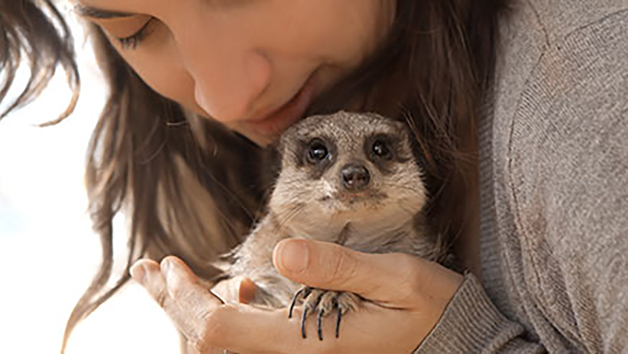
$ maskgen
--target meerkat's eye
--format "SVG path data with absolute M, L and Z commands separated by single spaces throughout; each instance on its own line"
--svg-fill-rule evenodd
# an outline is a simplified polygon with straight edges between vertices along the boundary
M 310 163 L 317 163 L 322 161 L 328 158 L 329 154 L 328 149 L 323 141 L 319 139 L 315 139 L 310 143 L 309 148 L 308 155 L 308 159 Z
M 377 140 L 373 143 L 372 147 L 372 151 L 375 156 L 379 158 L 388 159 L 392 156 L 392 153 L 390 148 L 387 142 L 381 140 Z

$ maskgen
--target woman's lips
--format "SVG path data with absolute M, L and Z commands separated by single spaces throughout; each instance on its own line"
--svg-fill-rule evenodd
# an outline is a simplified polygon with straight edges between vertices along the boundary
M 301 89 L 296 93 L 294 97 L 280 108 L 261 119 L 255 120 L 248 120 L 241 123 L 254 132 L 266 136 L 275 136 L 281 133 L 299 120 L 305 112 L 312 101 L 314 94 L 314 87 L 312 77 L 310 77 L 305 83 Z

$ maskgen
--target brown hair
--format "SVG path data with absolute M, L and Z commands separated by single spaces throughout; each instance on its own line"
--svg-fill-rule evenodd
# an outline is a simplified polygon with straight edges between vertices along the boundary
M 253 143 L 213 122 L 188 114 L 177 104 L 153 92 L 120 57 L 97 27 L 93 26 L 98 57 L 111 90 L 110 96 L 92 137 L 86 175 L 93 228 L 101 237 L 103 262 L 91 285 L 76 305 L 66 327 L 64 346 L 73 328 L 126 282 L 130 265 L 140 257 L 158 258 L 173 253 L 185 260 L 200 277 L 208 279 L 216 274 L 211 264 L 215 257 L 237 245 L 261 212 L 264 184 L 257 175 L 260 150 Z M 475 123 L 488 90 L 495 61 L 498 16 L 505 6 L 505 0 L 398 0 L 397 17 L 387 42 L 361 67 L 314 102 L 308 113 L 326 113 L 342 108 L 377 112 L 406 122 L 412 127 L 417 143 L 417 155 L 424 163 L 431 200 L 428 211 L 433 228 L 451 242 L 462 233 L 473 232 L 476 202 L 477 178 Z M 5 114 L 36 96 L 45 85 L 56 65 L 61 63 L 69 74 L 73 88 L 78 88 L 78 75 L 74 61 L 70 36 L 64 22 L 48 0 L 37 6 L 35 0 L 23 0 L 0 9 L 0 27 L 5 35 L 0 38 L 0 67 L 8 69 L 0 98 L 4 98 L 19 62 L 20 50 L 26 50 L 33 68 L 31 84 Z M 130 221 L 127 253 L 123 273 L 113 276 L 113 217 L 122 209 Z
M 8 113 L 25 105 L 38 96 L 53 76 L 60 63 L 68 75 L 68 81 L 74 93 L 67 109 L 59 115 L 58 119 L 49 124 L 53 124 L 68 116 L 72 112 L 77 100 L 80 83 L 78 71 L 74 58 L 74 51 L 72 37 L 65 21 L 50 0 L 43 0 L 39 5 L 31 1 L 3 1 L 0 5 L 0 77 L 3 81 L 0 85 L 0 102 L 4 101 L 15 78 L 18 69 L 25 54 L 28 58 L 30 66 L 30 77 L 22 91 L 0 114 L 0 119 L 4 118 Z

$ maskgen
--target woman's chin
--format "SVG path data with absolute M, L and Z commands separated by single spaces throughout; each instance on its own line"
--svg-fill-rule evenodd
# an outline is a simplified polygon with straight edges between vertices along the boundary
M 243 136 L 260 147 L 264 147 L 269 145 L 279 138 L 281 132 L 273 134 L 264 134 L 260 132 L 250 128 L 238 125 L 233 126 L 228 126 L 228 128 L 234 131 Z

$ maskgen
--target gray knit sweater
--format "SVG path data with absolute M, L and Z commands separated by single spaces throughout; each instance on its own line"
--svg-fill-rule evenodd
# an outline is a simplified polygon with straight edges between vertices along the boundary
M 628 0 L 520 0 L 501 26 L 501 50 L 490 107 L 480 126 L 481 222 L 480 238 L 482 267 L 482 282 L 468 275 L 439 323 L 416 351 L 422 353 L 526 352 L 579 352 L 628 353 Z

